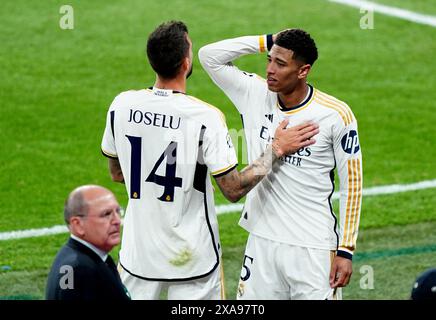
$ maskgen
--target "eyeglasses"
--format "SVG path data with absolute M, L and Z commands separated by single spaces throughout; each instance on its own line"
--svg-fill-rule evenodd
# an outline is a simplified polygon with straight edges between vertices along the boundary
M 113 210 L 106 210 L 100 213 L 101 214 L 90 215 L 92 214 L 83 215 L 85 214 L 80 214 L 76 215 L 76 216 L 84 218 L 91 217 L 95 217 L 109 220 L 114 218 L 115 216 L 120 218 L 120 217 L 124 216 L 124 209 L 120 207 L 117 208 Z

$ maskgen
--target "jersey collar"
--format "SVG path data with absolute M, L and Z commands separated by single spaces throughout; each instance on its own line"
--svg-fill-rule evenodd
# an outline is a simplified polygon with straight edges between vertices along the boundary
M 151 86 L 151 87 L 147 88 L 149 89 L 156 95 L 160 96 L 164 96 L 165 97 L 169 96 L 173 94 L 186 94 L 184 93 L 179 91 L 173 90 L 162 89 Z
M 309 84 L 308 83 L 309 90 L 307 91 L 309 91 L 307 95 L 303 101 L 299 104 L 295 106 L 290 107 L 286 107 L 280 99 L 278 95 L 277 96 L 277 102 L 278 106 L 281 111 L 286 113 L 292 111 L 294 111 L 303 107 L 307 106 L 312 99 L 314 91 L 314 88 Z

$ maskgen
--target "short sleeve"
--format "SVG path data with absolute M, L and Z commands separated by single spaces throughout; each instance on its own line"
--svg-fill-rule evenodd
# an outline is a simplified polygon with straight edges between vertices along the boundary
M 115 114 L 115 110 L 113 110 L 111 105 L 111 107 L 107 113 L 106 122 L 106 124 L 102 140 L 101 146 L 101 150 L 104 156 L 115 159 L 118 158 L 117 152 L 115 144 L 114 125 Z
M 225 125 L 220 124 L 219 128 L 205 129 L 203 140 L 203 154 L 205 163 L 214 177 L 218 177 L 226 174 L 232 170 L 237 166 L 237 158 L 231 138 L 227 128 Z

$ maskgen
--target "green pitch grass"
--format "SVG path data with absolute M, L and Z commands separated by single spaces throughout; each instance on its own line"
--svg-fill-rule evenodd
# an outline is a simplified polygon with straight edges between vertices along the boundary
M 374 0 L 370 0 L 373 2 L 384 5 L 397 7 L 403 9 L 426 15 L 436 15 L 436 6 L 432 0 Z
M 364 160 L 364 187 L 388 184 L 407 183 L 436 178 L 434 139 L 436 135 L 434 104 L 436 100 L 436 66 L 432 52 L 436 52 L 435 29 L 375 13 L 375 30 L 359 29 L 360 14 L 358 9 L 334 4 L 324 0 L 300 1 L 281 0 L 277 1 L 153 1 L 133 0 L 120 2 L 94 1 L 71 1 L 74 11 L 74 30 L 62 30 L 59 26 L 59 7 L 65 3 L 58 1 L 31 2 L 22 0 L 2 1 L 0 44 L 0 130 L 1 134 L 0 173 L 0 232 L 14 230 L 45 227 L 63 223 L 62 208 L 65 197 L 76 186 L 90 183 L 101 184 L 113 190 L 124 207 L 127 201 L 123 185 L 113 183 L 109 178 L 106 159 L 100 155 L 100 144 L 107 109 L 113 98 L 121 91 L 144 88 L 154 84 L 154 75 L 148 66 L 144 53 L 147 35 L 162 21 L 179 18 L 188 24 L 195 52 L 204 44 L 226 38 L 252 34 L 272 33 L 288 27 L 300 27 L 310 32 L 317 42 L 320 54 L 309 80 L 316 87 L 345 101 L 351 106 L 358 120 Z M 352 284 L 343 294 L 348 299 L 406 299 L 416 275 L 431 266 L 436 266 L 434 229 L 436 221 L 436 200 L 434 189 L 363 199 L 362 220 Z M 44 296 L 45 278 L 54 256 L 66 239 L 66 235 L 0 242 L 0 267 L 9 266 L 10 270 L 0 268 L 0 298 L 39 299 Z M 238 213 L 219 217 L 223 248 L 228 298 L 234 298 L 247 234 L 237 226 Z M 229 129 L 241 129 L 239 115 L 226 97 L 210 80 L 195 59 L 193 76 L 189 80 L 188 93 L 220 107 L 226 115 Z M 236 63 L 242 69 L 264 75 L 266 55 L 243 57 Z M 431 1 L 404 1 L 405 9 L 436 15 L 436 5 Z M 374 289 L 364 290 L 360 288 L 360 266 L 372 266 L 374 273 Z M 402 1 L 384 0 L 378 2 L 401 7 Z M 222 195 L 216 191 L 216 204 L 226 203 Z

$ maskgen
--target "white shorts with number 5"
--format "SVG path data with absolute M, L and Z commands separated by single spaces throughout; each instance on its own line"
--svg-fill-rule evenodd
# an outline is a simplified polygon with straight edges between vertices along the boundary
M 243 262 L 237 295 L 237 300 L 259 300 L 263 299 L 298 300 L 310 300 L 341 299 L 341 289 L 332 289 L 329 284 L 329 278 L 331 266 L 334 256 L 334 251 L 301 247 L 273 241 L 250 234 L 247 244 Z

